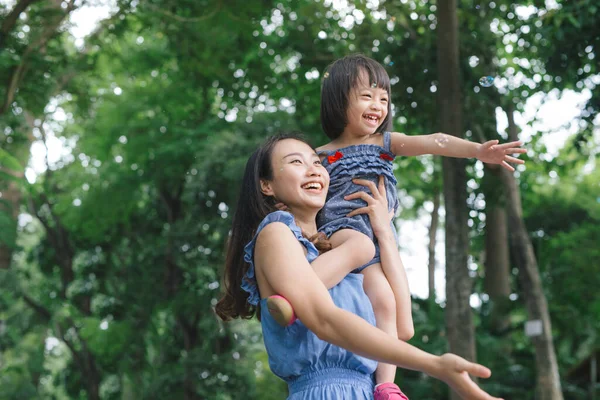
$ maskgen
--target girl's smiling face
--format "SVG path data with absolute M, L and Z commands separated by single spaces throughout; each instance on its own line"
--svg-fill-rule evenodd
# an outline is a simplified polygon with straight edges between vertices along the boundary
M 341 136 L 346 137 L 367 136 L 375 133 L 377 129 L 384 121 L 388 113 L 388 109 L 389 95 L 387 91 L 374 85 L 369 85 L 368 77 L 366 73 L 362 73 L 350 93 L 347 112 L 347 124 Z

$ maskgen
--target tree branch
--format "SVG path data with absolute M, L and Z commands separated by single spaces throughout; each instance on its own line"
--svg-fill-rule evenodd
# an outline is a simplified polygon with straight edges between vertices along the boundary
M 25 69 L 28 65 L 28 58 L 34 51 L 43 52 L 47 43 L 56 33 L 57 29 L 65 18 L 66 18 L 75 7 L 75 2 L 71 1 L 68 5 L 64 13 L 58 18 L 56 18 L 47 25 L 38 39 L 29 44 L 23 53 L 20 64 L 14 68 L 8 82 L 4 103 L 0 109 L 0 115 L 4 114 L 8 109 L 13 101 L 19 85 L 23 78 Z
M 4 43 L 9 32 L 13 30 L 20 15 L 26 9 L 32 4 L 41 0 L 20 0 L 5 18 L 0 27 L 0 51 L 4 47 Z
M 212 18 L 215 14 L 221 10 L 222 6 L 222 2 L 220 0 L 215 8 L 214 6 L 213 11 L 208 14 L 201 17 L 196 17 L 192 18 L 184 17 L 177 15 L 151 4 L 145 4 L 148 8 L 160 13 L 179 22 L 190 23 L 198 22 L 206 20 Z
M 23 293 L 22 296 L 23 300 L 35 311 L 47 321 L 51 321 L 52 315 L 50 311 L 41 305 L 36 302 L 26 294 Z

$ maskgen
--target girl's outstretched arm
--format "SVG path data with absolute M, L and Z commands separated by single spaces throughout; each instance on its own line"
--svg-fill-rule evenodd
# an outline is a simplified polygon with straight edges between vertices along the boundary
M 335 306 L 326 288 L 316 275 L 306 259 L 300 244 L 286 225 L 282 223 L 271 223 L 258 234 L 254 257 L 257 278 L 262 298 L 278 293 L 289 300 L 303 324 L 321 339 L 363 356 L 409 369 L 422 371 L 447 383 L 463 398 L 477 400 L 496 400 L 472 382 L 468 374 L 484 378 L 490 376 L 490 370 L 480 365 L 474 364 L 454 355 L 435 356 L 420 350 L 383 332 L 356 315 Z
M 391 132 L 391 151 L 397 155 L 412 156 L 429 154 L 460 158 L 477 158 L 483 162 L 494 164 L 498 164 L 511 171 L 515 169 L 508 163 L 519 164 L 524 164 L 524 161 L 509 155 L 526 153 L 526 149 L 520 148 L 522 142 L 518 141 L 501 144 L 496 140 L 488 141 L 482 144 L 468 141 L 454 136 L 443 133 L 436 133 L 428 135 L 420 135 L 410 136 L 395 132 Z

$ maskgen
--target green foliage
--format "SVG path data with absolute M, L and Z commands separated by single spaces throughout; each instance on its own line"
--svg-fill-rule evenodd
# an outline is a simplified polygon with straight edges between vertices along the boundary
M 23 53 L 54 12 L 45 1 L 31 7 L 0 49 L 0 78 L 7 83 L 14 68 L 26 61 L 28 67 L 10 108 L 0 116 L 0 191 L 9 183 L 21 182 L 23 226 L 3 212 L 8 203 L 0 197 L 0 242 L 14 247 L 12 270 L 0 272 L 0 399 L 87 399 L 149 399 L 177 398 L 196 399 L 279 399 L 286 396 L 286 385 L 269 371 L 258 323 L 245 321 L 223 324 L 216 319 L 212 308 L 218 297 L 224 245 L 237 200 L 241 175 L 249 154 L 264 138 L 279 131 L 302 130 L 316 146 L 326 142 L 319 123 L 320 81 L 329 62 L 352 52 L 360 51 L 383 63 L 393 82 L 394 130 L 416 135 L 437 131 L 436 5 L 428 2 L 350 2 L 345 10 L 320 1 L 247 2 L 233 6 L 217 1 L 158 1 L 148 3 L 118 2 L 119 12 L 79 49 L 64 29 L 57 30 L 42 52 Z M 478 141 L 496 138 L 495 108 L 513 104 L 521 111 L 528 97 L 540 90 L 589 88 L 591 94 L 576 135 L 552 164 L 545 161 L 545 150 L 536 136 L 530 145 L 531 160 L 519 176 L 527 226 L 533 237 L 551 312 L 562 374 L 577 364 L 598 344 L 597 250 L 599 209 L 598 172 L 583 165 L 597 162 L 597 144 L 591 134 L 598 101 L 594 57 L 598 50 L 597 7 L 593 2 L 557 2 L 561 8 L 547 11 L 542 1 L 499 2 L 465 2 L 459 11 L 461 64 L 466 138 Z M 512 326 L 501 337 L 490 334 L 490 304 L 486 299 L 476 311 L 478 359 L 495 371 L 492 379 L 480 383 L 496 396 L 533 400 L 533 349 L 522 328 L 527 316 L 519 300 L 507 306 Z M 403 218 L 416 218 L 441 186 L 439 159 L 403 157 L 396 162 Z M 39 175 L 32 186 L 5 171 L 23 171 L 32 141 L 41 139 L 44 125 L 62 140 L 71 153 Z M 446 351 L 444 306 L 413 298 L 416 334 L 412 343 L 437 355 Z M 476 263 L 482 246 L 485 206 L 479 200 L 485 191 L 487 204 L 493 204 L 493 181 L 483 182 L 479 165 L 468 163 L 470 205 L 473 222 L 471 252 Z M 412 398 L 447 400 L 449 390 L 441 383 L 414 371 L 399 371 L 398 382 Z M 510 79 L 520 72 L 530 81 L 516 81 L 501 89 L 477 87 L 476 81 L 485 74 Z M 583 390 L 578 380 L 564 382 L 565 392 L 579 399 Z M 516 12 L 519 6 L 536 6 L 536 16 L 524 20 Z M 474 290 L 481 292 L 481 280 L 476 276 Z M 65 118 L 58 120 L 54 110 L 64 112 Z

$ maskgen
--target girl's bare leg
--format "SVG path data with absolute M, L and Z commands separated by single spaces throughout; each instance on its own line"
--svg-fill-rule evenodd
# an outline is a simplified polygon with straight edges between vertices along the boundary
M 377 263 L 365 268 L 362 272 L 364 276 L 363 287 L 372 304 L 376 321 L 376 326 L 396 339 L 398 335 L 396 321 L 396 302 L 394 294 L 390 285 L 381 267 L 381 264 Z M 389 364 L 379 363 L 378 367 L 375 374 L 376 383 L 394 382 L 396 371 L 396 366 Z

